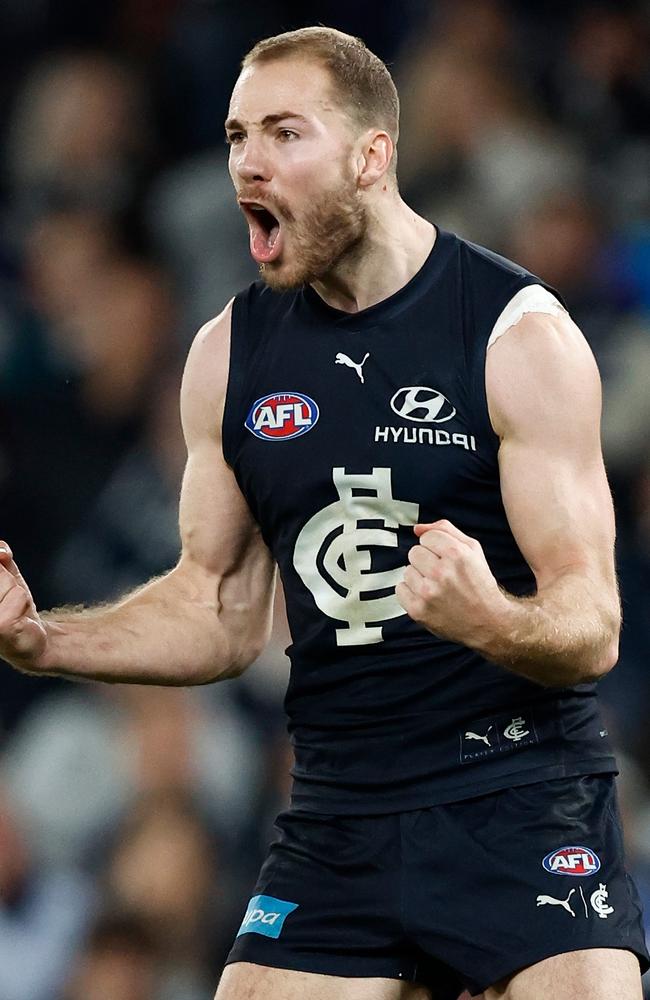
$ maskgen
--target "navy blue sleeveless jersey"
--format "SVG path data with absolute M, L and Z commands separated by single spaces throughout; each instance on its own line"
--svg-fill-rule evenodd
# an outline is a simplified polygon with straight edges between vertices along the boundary
M 496 319 L 517 290 L 540 280 L 507 260 L 440 230 L 433 249 L 420 271 L 397 294 L 353 315 L 329 307 L 311 287 L 279 294 L 256 282 L 233 301 L 230 371 L 224 418 L 224 455 L 281 571 L 292 637 L 291 674 L 285 703 L 295 755 L 293 807 L 323 813 L 385 813 L 463 799 L 515 784 L 616 769 L 599 715 L 594 685 L 546 689 L 488 661 L 470 648 L 436 637 L 405 615 L 394 595 L 415 539 L 412 524 L 446 518 L 481 544 L 496 580 L 515 596 L 534 593 L 535 580 L 512 535 L 501 499 L 497 458 L 499 443 L 488 418 L 485 385 L 485 348 Z

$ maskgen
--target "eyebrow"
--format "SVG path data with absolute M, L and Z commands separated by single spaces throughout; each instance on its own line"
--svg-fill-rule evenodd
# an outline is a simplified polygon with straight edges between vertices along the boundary
M 288 119 L 294 119 L 306 123 L 307 119 L 301 114 L 289 110 L 267 115 L 261 120 L 260 124 L 262 128 L 266 128 L 271 125 L 276 124 L 280 121 Z M 243 129 L 242 124 L 236 118 L 230 118 L 225 123 L 225 128 L 227 131 L 237 129 Z

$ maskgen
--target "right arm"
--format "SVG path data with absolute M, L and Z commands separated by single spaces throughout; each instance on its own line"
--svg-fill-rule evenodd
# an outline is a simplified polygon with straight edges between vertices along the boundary
M 113 604 L 86 610 L 56 611 L 39 615 L 8 548 L 0 551 L 0 656 L 18 669 L 30 673 L 99 681 L 180 685 L 200 684 L 240 674 L 260 653 L 270 634 L 275 572 L 273 561 L 221 451 L 221 428 L 228 372 L 231 307 L 198 332 L 188 357 L 181 394 L 181 413 L 188 454 L 180 502 L 181 558 L 173 570 Z

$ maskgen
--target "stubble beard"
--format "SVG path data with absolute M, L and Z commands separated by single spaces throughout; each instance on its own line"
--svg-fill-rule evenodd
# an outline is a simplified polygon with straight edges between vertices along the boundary
M 363 244 L 368 228 L 368 217 L 366 208 L 362 203 L 355 183 L 351 179 L 343 182 L 338 188 L 326 192 L 302 214 L 299 222 L 295 219 L 287 204 L 280 200 L 276 201 L 290 246 L 291 260 L 272 262 L 260 265 L 260 274 L 265 283 L 275 291 L 285 291 L 298 288 L 323 279 L 336 268 L 359 253 Z

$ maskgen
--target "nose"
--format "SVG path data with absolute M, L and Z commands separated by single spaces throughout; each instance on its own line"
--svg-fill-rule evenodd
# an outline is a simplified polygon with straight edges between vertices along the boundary
M 244 182 L 262 182 L 270 180 L 271 172 L 269 160 L 264 154 L 260 141 L 249 136 L 242 143 L 235 147 L 231 147 L 231 155 L 235 172 Z

